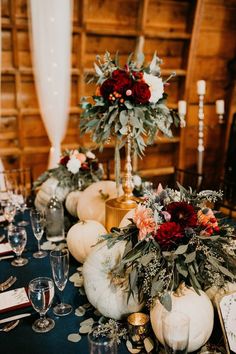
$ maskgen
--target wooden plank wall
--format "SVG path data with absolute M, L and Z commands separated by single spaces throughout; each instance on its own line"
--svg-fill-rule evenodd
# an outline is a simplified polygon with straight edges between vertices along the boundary
M 95 87 L 86 85 L 84 78 L 91 73 L 96 54 L 102 54 L 108 49 L 113 55 L 118 50 L 123 63 L 131 51 L 135 51 L 137 40 L 144 35 L 144 50 L 147 60 L 150 60 L 154 51 L 163 59 L 162 73 L 165 78 L 174 70 L 178 74 L 167 89 L 169 96 L 169 106 L 176 109 L 178 100 L 185 98 L 188 102 L 187 128 L 183 129 L 176 129 L 174 139 L 158 138 L 155 145 L 147 148 L 145 158 L 136 162 L 136 167 L 143 176 L 149 177 L 158 176 L 155 180 L 161 180 L 168 184 L 173 176 L 174 166 L 195 169 L 197 160 L 198 98 L 196 92 L 196 80 L 203 79 L 207 81 L 207 91 L 205 103 L 205 152 L 204 169 L 206 173 L 211 174 L 210 183 L 215 183 L 215 177 L 222 173 L 223 159 L 222 152 L 227 143 L 225 136 L 231 121 L 232 109 L 230 109 L 229 90 L 232 81 L 227 68 L 229 61 L 235 58 L 236 10 L 236 0 L 191 0 L 118 0 L 114 2 L 107 0 L 74 0 L 73 26 L 70 115 L 68 129 L 62 148 L 71 148 L 91 144 L 89 137 L 81 138 L 79 134 L 79 101 L 82 96 L 93 94 Z M 6 168 L 22 166 L 32 167 L 35 178 L 46 169 L 49 149 L 49 141 L 40 115 L 34 82 L 28 30 L 27 0 L 1 0 L 2 34 L 1 106 L 0 129 L 0 154 Z M 227 110 L 231 115 L 226 117 L 226 124 L 220 126 L 215 111 L 215 100 L 220 98 L 227 100 Z M 107 146 L 103 154 L 99 155 L 102 160 L 113 159 L 113 146 Z

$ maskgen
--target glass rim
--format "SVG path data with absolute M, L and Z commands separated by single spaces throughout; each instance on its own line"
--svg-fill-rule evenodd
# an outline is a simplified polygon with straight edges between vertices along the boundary
M 28 287 L 28 289 L 32 290 L 36 292 L 39 292 L 43 289 L 34 289 L 33 286 L 34 285 L 38 282 L 43 281 L 48 281 L 48 285 L 43 288 L 46 289 L 50 289 L 54 287 L 54 283 L 52 279 L 53 278 L 47 277 L 38 277 L 36 278 L 35 278 L 31 280 L 30 281 Z
M 62 258 L 68 255 L 69 255 L 69 250 L 66 248 L 64 248 L 60 250 L 51 250 L 50 253 L 50 258 Z
M 89 343 L 96 345 L 101 347 L 105 345 L 109 346 L 113 345 L 117 346 L 117 344 L 114 338 L 110 338 L 106 335 L 103 336 L 103 335 L 94 336 L 93 334 L 95 330 L 99 327 L 99 325 L 97 326 L 92 328 L 90 332 L 89 332 L 87 336 L 88 338 Z M 104 341 L 99 341 L 102 339 L 104 339 Z

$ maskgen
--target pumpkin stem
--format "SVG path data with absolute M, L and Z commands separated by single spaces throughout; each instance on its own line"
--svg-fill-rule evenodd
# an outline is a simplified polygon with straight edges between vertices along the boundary
M 78 223 L 83 225 L 87 223 L 86 222 L 85 220 L 80 220 Z
M 101 196 L 101 197 L 103 200 L 107 200 L 109 198 L 109 194 L 107 193 L 103 193 L 102 189 L 100 189 L 99 192 Z
M 173 295 L 177 297 L 183 296 L 186 288 L 185 282 L 181 282 L 179 286 L 176 290 Z

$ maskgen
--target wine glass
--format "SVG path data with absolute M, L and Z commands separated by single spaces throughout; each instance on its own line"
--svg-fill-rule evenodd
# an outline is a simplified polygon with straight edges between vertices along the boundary
M 35 332 L 44 333 L 49 331 L 54 328 L 55 324 L 54 320 L 50 318 L 46 318 L 45 316 L 51 305 L 53 300 L 54 294 L 54 284 L 52 279 L 47 277 L 39 277 L 30 281 L 28 290 L 29 298 L 31 302 L 33 307 L 39 314 L 40 318 L 33 323 L 32 328 Z
M 117 354 L 117 342 L 112 338 L 107 335 L 103 334 L 99 334 L 99 326 L 93 328 L 91 332 L 88 334 L 89 352 L 91 354 Z
M 25 212 L 27 208 L 27 204 L 26 201 L 27 197 L 27 193 L 26 186 L 20 184 L 17 192 L 18 192 L 18 201 L 20 212 L 22 215 L 22 220 L 18 222 L 18 225 L 23 226 L 27 226 L 29 223 L 25 220 L 23 219 L 24 217 Z
M 186 354 L 188 349 L 189 335 L 189 317 L 183 313 L 175 311 L 170 311 L 172 312 L 167 312 L 163 314 L 162 321 L 162 332 L 165 351 L 168 354 Z
M 38 251 L 34 253 L 33 252 L 33 257 L 36 258 L 43 258 L 47 256 L 47 252 L 41 250 L 40 241 L 43 235 L 44 231 L 45 223 L 46 223 L 45 218 L 45 214 L 41 211 L 36 209 L 32 209 L 30 212 L 31 222 L 34 235 L 38 242 Z
M 59 291 L 63 292 L 64 289 L 68 280 L 69 266 L 69 253 L 68 249 L 64 249 L 62 250 L 54 250 L 50 252 L 50 260 L 52 271 L 54 281 Z M 61 297 L 61 302 L 54 307 L 53 310 L 54 314 L 60 316 L 64 316 L 69 314 L 72 310 L 72 306 L 69 304 L 63 303 L 62 294 Z
M 12 261 L 11 264 L 18 267 L 26 265 L 29 261 L 25 258 L 22 258 L 21 255 L 25 247 L 27 240 L 27 235 L 25 229 L 22 227 L 16 226 L 14 225 L 9 228 L 8 229 L 8 241 L 14 253 L 16 254 L 17 258 Z
M 16 213 L 16 207 L 13 203 L 9 202 L 8 202 L 4 208 L 4 216 L 5 218 L 8 222 L 9 223 L 8 228 L 10 228 L 14 226 L 13 223 L 14 218 Z

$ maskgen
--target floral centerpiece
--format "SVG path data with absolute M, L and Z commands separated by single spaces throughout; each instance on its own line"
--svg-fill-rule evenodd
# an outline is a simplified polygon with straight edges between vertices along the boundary
M 170 291 L 175 291 L 181 283 L 194 288 L 199 295 L 200 289 L 206 289 L 214 285 L 222 287 L 226 281 L 232 282 L 236 280 L 236 254 L 229 247 L 232 238 L 235 234 L 233 227 L 225 223 L 223 219 L 218 219 L 212 210 L 205 203 L 211 203 L 222 197 L 221 192 L 207 190 L 197 193 L 179 186 L 179 190 L 157 188 L 157 193 L 147 193 L 142 203 L 138 205 L 128 226 L 122 229 L 114 228 L 110 234 L 103 236 L 107 241 L 108 249 L 121 241 L 127 241 L 122 258 L 117 268 L 113 270 L 113 277 L 122 277 L 129 272 L 129 284 L 127 289 L 131 296 L 134 289 L 138 287 L 139 296 L 145 298 L 145 303 L 151 306 L 158 299 L 169 311 L 171 307 Z
M 48 178 L 53 177 L 58 181 L 58 187 L 68 187 L 71 191 L 79 188 L 84 189 L 93 182 L 96 182 L 102 179 L 103 175 L 103 169 L 102 164 L 99 163 L 94 153 L 84 148 L 79 148 L 74 150 L 68 150 L 64 151 L 56 168 L 50 169 L 44 172 L 34 183 L 34 188 L 36 188 L 43 184 Z
M 103 168 L 93 152 L 82 147 L 74 150 L 66 150 L 61 157 L 57 167 L 45 171 L 34 183 L 34 187 L 37 191 L 35 202 L 36 208 L 43 209 L 47 205 L 51 197 L 55 196 L 62 202 L 66 201 L 66 208 L 72 216 L 77 216 L 76 206 L 79 193 L 94 182 L 101 180 L 103 176 Z M 68 198 L 74 192 L 76 194 L 72 197 L 73 202 L 72 204 L 68 201 L 72 198 Z

